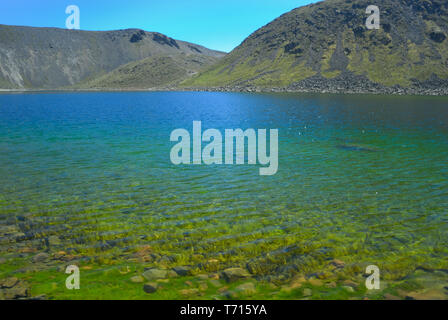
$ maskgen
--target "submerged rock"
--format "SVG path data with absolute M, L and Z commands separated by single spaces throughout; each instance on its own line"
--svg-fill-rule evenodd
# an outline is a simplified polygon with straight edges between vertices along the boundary
M 337 259 L 335 259 L 330 262 L 331 265 L 337 268 L 344 268 L 345 264 L 345 262 L 341 260 Z
M 249 295 L 254 294 L 256 293 L 256 289 L 254 284 L 250 282 L 248 283 L 242 284 L 235 288 L 237 289 L 234 289 L 238 292 L 242 293 L 245 295 Z
M 353 293 L 355 291 L 353 287 L 349 286 L 342 286 L 342 288 L 348 292 Z
M 193 288 L 195 289 L 183 289 L 178 292 L 183 296 L 187 297 L 198 296 L 200 295 L 200 293 L 199 289 Z
M 165 279 L 167 276 L 167 270 L 158 269 L 154 268 L 155 269 L 150 269 L 145 271 L 142 275 L 144 278 L 150 281 L 152 280 Z
M 173 270 L 175 272 L 180 276 L 186 276 L 190 274 L 191 270 L 189 267 L 183 266 L 177 266 L 179 267 L 174 267 Z
M 248 278 L 251 276 L 248 272 L 248 271 L 242 268 L 228 268 L 222 272 L 223 278 L 228 282 L 232 282 L 237 281 L 241 279 Z
M 149 294 L 152 293 L 156 292 L 158 287 L 157 283 L 150 282 L 152 283 L 147 283 L 143 286 L 143 290 L 147 293 Z
M 15 279 L 10 279 L 8 285 L 7 283 L 8 286 L 13 285 L 13 287 L 3 287 L 3 289 L 0 289 L 0 299 L 12 300 L 19 299 L 24 299 L 30 297 L 29 290 L 22 281 L 15 281 Z
M 32 258 L 32 262 L 37 263 L 42 262 L 48 259 L 49 257 L 50 256 L 46 253 L 40 253 L 36 255 Z
M 20 280 L 14 277 L 10 277 L 12 278 L 7 278 L 3 280 L 0 281 L 0 288 L 11 288 L 18 284 L 19 281 Z

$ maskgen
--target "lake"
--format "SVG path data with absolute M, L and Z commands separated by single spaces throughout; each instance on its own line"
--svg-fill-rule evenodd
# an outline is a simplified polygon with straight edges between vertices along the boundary
M 408 297 L 415 298 L 438 297 L 447 299 L 448 263 L 448 98 L 355 95 L 214 93 L 184 92 L 126 92 L 122 93 L 38 93 L 0 94 L 0 280 L 17 278 L 29 296 L 51 299 L 186 299 L 190 298 L 287 299 L 324 299 Z M 204 129 L 278 129 L 278 172 L 271 176 L 259 176 L 259 165 L 173 165 L 170 160 L 170 133 L 177 128 L 192 130 L 192 121 L 201 121 Z M 65 269 L 69 264 L 80 267 L 81 290 L 67 290 Z M 370 264 L 380 268 L 381 290 L 368 290 L 365 285 L 366 269 Z M 158 291 L 148 294 L 143 289 L 145 269 L 162 271 L 163 275 L 150 280 L 158 283 Z M 221 271 L 238 267 L 235 281 Z M 172 272 L 174 267 L 184 267 L 182 272 Z M 246 291 L 240 284 L 252 283 Z

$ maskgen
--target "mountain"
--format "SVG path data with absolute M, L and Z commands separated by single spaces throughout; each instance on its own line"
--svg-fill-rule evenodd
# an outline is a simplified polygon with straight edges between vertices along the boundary
M 106 89 L 139 89 L 175 87 L 182 81 L 196 74 L 205 67 L 212 65 L 217 61 L 216 57 L 198 54 L 188 54 L 181 53 L 181 54 L 166 56 L 155 56 L 132 62 L 119 67 L 104 75 L 90 80 L 83 81 L 73 86 L 73 88 Z
M 194 88 L 212 87 L 232 90 L 237 89 L 241 90 L 255 88 L 295 91 L 342 92 L 392 92 L 442 94 L 448 94 L 448 0 L 377 0 L 373 2 L 369 0 L 326 0 L 290 11 L 250 35 L 244 42 L 216 64 L 198 75 L 184 82 L 184 86 Z M 366 10 L 372 3 L 380 8 L 380 30 L 368 30 L 366 26 L 367 15 Z
M 122 84 L 128 87 L 138 84 L 138 79 L 144 79 L 144 85 L 156 86 L 170 81 L 181 80 L 199 70 L 200 67 L 208 66 L 219 60 L 225 54 L 198 45 L 173 39 L 159 33 L 145 31 L 137 29 L 130 29 L 114 31 L 90 31 L 70 30 L 54 28 L 40 28 L 0 25 L 0 88 L 7 89 L 46 89 L 69 87 L 82 87 L 81 82 L 91 85 L 96 83 L 100 86 Z M 174 73 L 167 75 L 165 70 L 158 69 L 166 74 L 161 75 L 151 69 L 159 60 L 170 65 L 168 69 Z M 135 79 L 126 73 L 130 68 L 136 68 Z M 139 68 L 139 62 L 146 68 L 146 76 Z M 121 73 L 125 73 L 126 79 L 118 79 Z

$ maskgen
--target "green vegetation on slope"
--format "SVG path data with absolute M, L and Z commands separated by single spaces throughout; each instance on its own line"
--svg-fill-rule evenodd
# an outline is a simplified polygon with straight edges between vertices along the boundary
M 181 54 L 174 56 L 161 56 L 151 57 L 124 65 L 116 69 L 109 73 L 89 81 L 83 82 L 75 86 L 77 88 L 95 88 L 102 89 L 106 88 L 137 89 L 154 88 L 162 86 L 167 86 L 174 85 L 183 80 L 195 74 L 202 68 L 210 65 L 217 61 L 217 58 L 203 55 L 190 55 Z
M 217 64 L 195 77 L 184 82 L 186 87 L 225 86 L 293 87 L 301 81 L 312 77 L 318 80 L 315 85 L 339 79 L 347 79 L 356 87 L 356 77 L 361 76 L 369 82 L 388 87 L 398 85 L 405 87 L 417 86 L 432 80 L 448 79 L 448 2 L 441 0 L 400 0 L 396 1 L 386 0 L 375 1 L 381 12 L 381 30 L 367 30 L 365 23 L 367 17 L 365 10 L 372 2 L 365 0 L 329 0 L 293 10 L 253 33 L 237 48 Z

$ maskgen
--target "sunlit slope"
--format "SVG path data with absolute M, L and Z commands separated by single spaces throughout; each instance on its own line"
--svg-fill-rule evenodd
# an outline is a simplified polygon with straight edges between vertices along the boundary
M 145 89 L 172 86 L 176 86 L 179 82 L 188 78 L 198 73 L 198 71 L 217 62 L 219 58 L 201 55 L 190 55 L 180 54 L 173 56 L 159 56 L 146 58 L 141 60 L 129 63 L 95 79 L 79 83 L 73 88 L 104 89 Z
M 215 61 L 225 54 L 198 45 L 173 39 L 162 34 L 135 29 L 131 29 L 112 31 L 90 31 L 70 30 L 54 28 L 40 28 L 0 25 L 0 89 L 47 89 L 68 87 L 100 77 L 124 65 L 144 59 L 157 57 L 163 60 L 173 56 L 176 61 L 183 56 L 187 62 L 194 57 L 199 57 L 199 61 Z M 150 83 L 157 83 L 157 79 L 164 77 L 159 76 L 144 80 Z M 126 86 L 130 85 L 121 81 Z M 173 78 L 175 74 L 168 76 Z
M 380 30 L 368 30 L 365 24 L 367 17 L 366 8 L 373 3 L 368 0 L 329 0 L 296 9 L 283 15 L 251 35 L 239 46 L 217 64 L 195 77 L 185 82 L 185 86 L 199 87 L 208 86 L 243 86 L 302 88 L 318 89 L 328 87 L 349 86 L 382 87 L 402 86 L 419 88 L 447 86 L 448 66 L 448 2 L 444 0 L 379 0 L 374 3 L 380 8 L 381 18 Z

